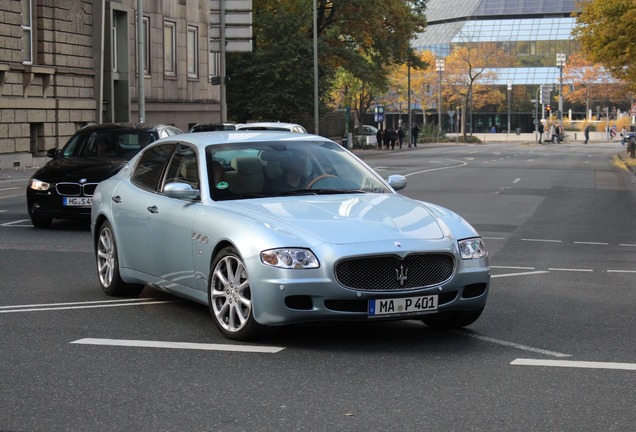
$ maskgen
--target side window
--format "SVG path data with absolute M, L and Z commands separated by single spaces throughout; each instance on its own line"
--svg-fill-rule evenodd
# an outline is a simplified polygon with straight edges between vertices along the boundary
M 175 144 L 165 144 L 148 149 L 140 158 L 134 170 L 131 180 L 134 184 L 144 189 L 153 191 L 157 189 L 159 183 L 163 173 L 165 164 L 169 158 L 175 147 Z
M 183 145 L 179 145 L 173 155 L 167 169 L 166 178 L 166 183 L 175 182 L 188 183 L 195 189 L 199 189 L 199 181 L 198 166 L 196 152 L 190 147 Z
M 87 151 L 87 147 L 89 143 L 89 139 L 92 135 L 84 134 L 77 134 L 66 144 L 62 151 L 63 158 L 67 158 L 75 156 L 79 156 Z

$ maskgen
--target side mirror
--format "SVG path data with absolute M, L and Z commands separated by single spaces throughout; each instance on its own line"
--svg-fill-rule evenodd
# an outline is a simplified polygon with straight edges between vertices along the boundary
M 191 185 L 187 183 L 177 182 L 173 182 L 165 185 L 163 190 L 166 195 L 171 198 L 182 199 L 190 199 L 188 200 L 198 199 L 200 196 L 200 190 L 194 189 Z
M 405 188 L 407 184 L 407 179 L 405 176 L 401 175 L 390 175 L 387 180 L 388 184 L 395 190 L 400 190 Z
M 56 158 L 59 154 L 61 151 L 60 149 L 56 148 L 52 148 L 46 151 L 46 157 L 52 158 Z

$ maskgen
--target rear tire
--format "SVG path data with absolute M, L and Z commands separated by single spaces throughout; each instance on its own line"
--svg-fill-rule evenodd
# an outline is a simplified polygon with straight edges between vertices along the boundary
M 142 285 L 125 283 L 120 276 L 116 242 L 112 228 L 108 221 L 104 221 L 99 228 L 97 242 L 95 248 L 98 277 L 103 291 L 110 296 L 138 296 L 145 287 Z
M 432 315 L 421 319 L 423 323 L 432 328 L 442 330 L 457 329 L 468 326 L 476 321 L 480 316 L 484 309 L 483 307 L 479 309 L 470 311 L 460 311 L 444 312 L 438 315 Z
M 210 311 L 218 328 L 225 337 L 234 340 L 245 341 L 254 339 L 260 332 L 261 326 L 257 324 L 253 316 L 253 307 L 251 289 L 247 272 L 244 263 L 237 250 L 232 246 L 222 249 L 214 259 L 212 264 L 209 278 L 208 295 Z

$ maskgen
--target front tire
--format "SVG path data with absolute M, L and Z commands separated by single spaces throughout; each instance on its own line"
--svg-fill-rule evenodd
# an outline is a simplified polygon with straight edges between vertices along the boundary
M 33 226 L 37 228 L 47 228 L 51 226 L 53 217 L 49 216 L 39 215 L 31 213 L 30 216 Z
M 470 311 L 460 311 L 444 312 L 438 315 L 432 315 L 421 319 L 423 323 L 432 328 L 442 330 L 457 329 L 468 326 L 476 321 L 480 316 L 484 309 L 483 307 L 479 309 Z
M 224 336 L 230 339 L 243 341 L 252 339 L 259 333 L 260 327 L 256 322 L 253 316 L 252 294 L 248 275 L 244 263 L 237 250 L 233 247 L 226 247 L 220 251 L 213 261 L 209 281 L 208 294 L 210 311 L 218 328 Z
M 103 291 L 110 296 L 138 296 L 144 288 L 144 285 L 134 284 L 129 284 L 123 281 L 120 276 L 116 242 L 112 227 L 108 221 L 104 221 L 99 228 L 96 246 L 96 258 L 98 277 Z

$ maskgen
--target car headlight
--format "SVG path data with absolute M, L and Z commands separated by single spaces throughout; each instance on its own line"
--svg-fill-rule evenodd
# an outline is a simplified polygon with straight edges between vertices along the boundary
M 458 243 L 461 259 L 477 259 L 486 257 L 488 253 L 485 248 L 485 246 L 481 238 L 472 238 L 458 241 Z
M 30 179 L 29 184 L 29 188 L 34 190 L 41 191 L 46 191 L 50 189 L 51 185 L 51 184 L 46 182 L 35 179 Z
M 310 269 L 319 267 L 319 262 L 315 255 L 308 249 L 296 248 L 281 248 L 262 251 L 260 254 L 261 261 L 265 264 L 270 266 L 289 269 Z

